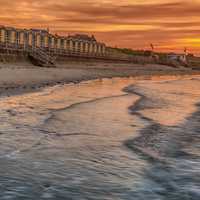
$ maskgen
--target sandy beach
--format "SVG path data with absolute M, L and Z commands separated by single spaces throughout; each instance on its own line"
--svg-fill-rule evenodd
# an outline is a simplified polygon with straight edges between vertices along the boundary
M 1 95 L 10 95 L 23 92 L 28 92 L 40 89 L 49 86 L 53 86 L 57 84 L 63 84 L 72 82 L 77 83 L 83 81 L 95 79 L 107 78 L 118 77 L 141 76 L 164 75 L 177 75 L 198 74 L 198 71 L 194 71 L 190 69 L 184 68 L 175 68 L 167 66 L 149 64 L 145 65 L 122 63 L 75 63 L 61 64 L 54 68 L 50 68 L 40 67 L 34 66 L 29 63 L 23 62 L 25 63 L 0 63 L 0 91 Z

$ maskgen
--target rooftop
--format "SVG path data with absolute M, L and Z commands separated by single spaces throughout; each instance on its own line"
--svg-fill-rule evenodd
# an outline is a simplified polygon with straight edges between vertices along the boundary
M 68 37 L 75 39 L 83 40 L 87 41 L 91 41 L 96 42 L 96 38 L 92 35 L 93 36 L 89 36 L 85 34 L 74 34 L 76 35 L 71 35 Z

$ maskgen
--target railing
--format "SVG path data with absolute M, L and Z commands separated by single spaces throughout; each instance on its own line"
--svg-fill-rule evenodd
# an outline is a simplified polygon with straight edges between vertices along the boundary
M 27 51 L 29 54 L 30 55 L 35 59 L 38 60 L 44 64 L 49 65 L 54 65 L 55 59 L 54 57 L 53 57 L 49 54 L 43 49 L 38 47 L 29 46 L 27 49 Z
M 132 56 L 126 55 L 120 55 L 120 56 L 107 52 L 104 54 L 98 52 L 94 53 L 89 52 L 85 52 L 78 50 L 62 49 L 43 47 L 38 47 L 26 44 L 21 44 L 6 42 L 0 42 L 0 49 L 7 50 L 18 51 L 22 52 L 27 53 L 40 60 L 48 64 L 53 63 L 55 63 L 56 57 L 62 56 L 65 57 L 69 57 L 88 58 L 93 59 L 91 58 L 98 59 L 111 60 L 130 61 L 134 61 L 134 59 Z

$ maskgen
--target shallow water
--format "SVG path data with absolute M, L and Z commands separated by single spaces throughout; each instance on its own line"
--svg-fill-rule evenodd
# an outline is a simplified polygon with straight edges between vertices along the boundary
M 0 122 L 0 199 L 104 199 L 200 199 L 200 128 L 200 108 L 198 104 L 200 100 L 200 77 L 169 77 L 164 79 L 157 77 L 150 80 L 118 79 L 106 79 L 62 86 L 58 86 L 38 92 L 9 97 L 0 98 L 1 115 Z

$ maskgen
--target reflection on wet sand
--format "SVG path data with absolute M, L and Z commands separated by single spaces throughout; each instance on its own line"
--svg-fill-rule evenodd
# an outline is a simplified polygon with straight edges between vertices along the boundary
M 200 98 L 200 91 L 198 87 L 200 81 L 199 77 L 166 77 L 166 79 L 155 77 L 151 80 L 119 79 L 106 79 L 62 86 L 58 86 L 39 92 L 4 98 L 0 100 L 1 113 L 0 136 L 1 143 L 0 148 L 0 160 L 1 164 L 0 175 L 0 199 L 63 199 L 67 197 L 71 199 L 132 199 L 132 196 L 136 199 L 199 199 L 199 193 L 199 149 L 199 108 L 197 104 Z

